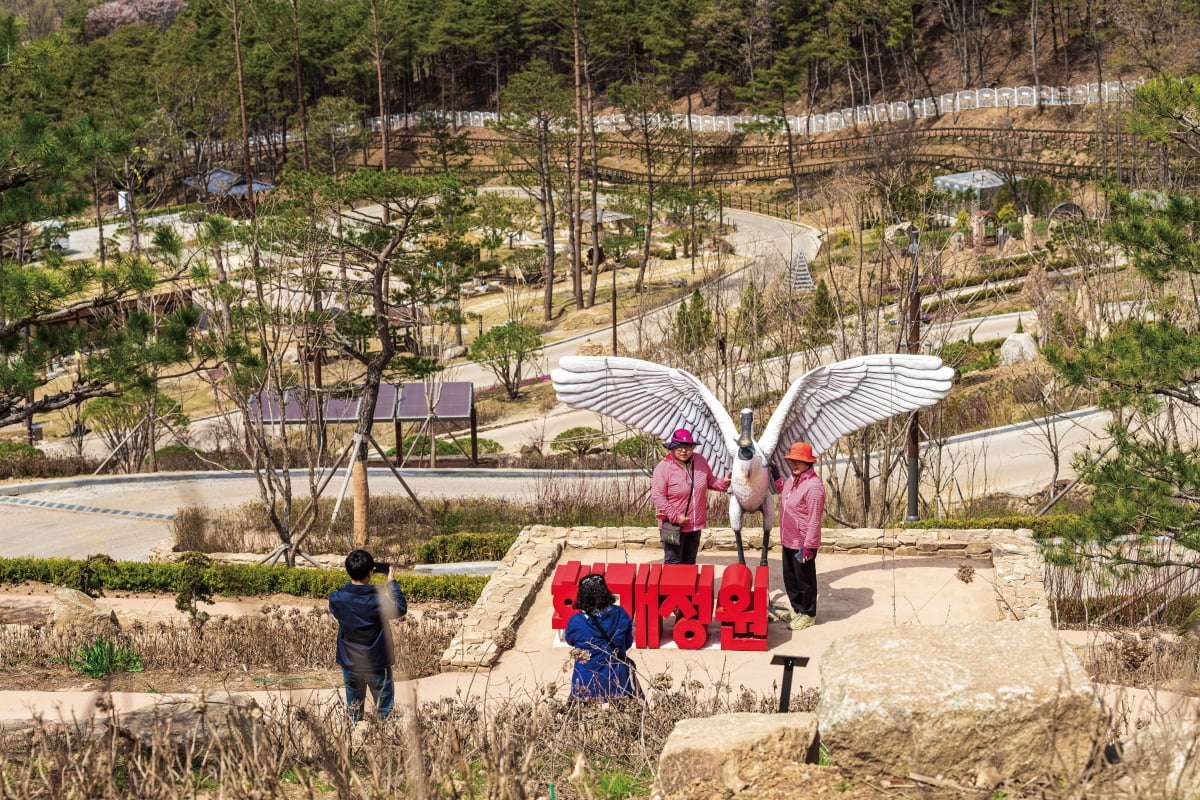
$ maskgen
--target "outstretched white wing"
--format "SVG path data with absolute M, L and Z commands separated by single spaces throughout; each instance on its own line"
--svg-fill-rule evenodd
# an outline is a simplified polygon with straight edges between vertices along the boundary
M 686 371 L 632 358 L 593 356 L 569 356 L 561 359 L 558 368 L 552 371 L 551 379 L 559 400 L 570 407 L 590 410 L 606 415 L 666 441 L 677 428 L 688 428 L 699 443 L 695 449 L 708 461 L 715 475 L 725 475 L 732 467 L 732 452 L 736 447 L 738 432 L 730 416 L 711 392 L 694 376 Z
M 897 414 L 911 411 L 934 404 L 948 394 L 955 371 L 942 363 L 939 357 L 901 354 L 880 354 L 857 357 L 813 369 L 794 382 L 773 414 L 759 441 L 762 451 L 781 468 L 785 467 L 783 456 L 794 441 L 807 441 L 818 455 L 840 437 Z

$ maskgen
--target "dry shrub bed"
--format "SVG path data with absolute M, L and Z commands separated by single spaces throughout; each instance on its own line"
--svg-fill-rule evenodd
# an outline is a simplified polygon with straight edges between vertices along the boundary
M 377 559 L 410 564 L 416 547 L 436 535 L 468 531 L 480 533 L 516 533 L 530 520 L 529 511 L 521 505 L 499 498 L 430 499 L 423 501 L 430 517 L 421 517 L 406 496 L 379 496 L 371 499 L 372 552 Z M 214 552 L 264 552 L 277 545 L 278 539 L 261 504 L 252 500 L 237 507 L 217 510 L 196 506 L 180 508 L 172 525 L 177 551 Z M 343 512 L 335 523 L 331 518 L 336 499 L 330 497 L 320 500 L 317 520 L 302 546 L 310 553 L 347 552 L 351 541 L 353 516 Z
M 138 654 L 147 673 L 154 672 L 155 687 L 163 692 L 194 684 L 199 671 L 225 674 L 232 670 L 250 675 L 301 676 L 306 672 L 334 670 L 334 645 L 337 623 L 322 606 L 306 610 L 263 605 L 260 614 L 241 617 L 216 616 L 200 624 L 173 624 L 161 621 L 129 623 L 114 641 L 118 648 Z M 42 675 L 57 673 L 78 683 L 80 676 L 73 674 L 66 661 L 93 643 L 79 636 L 58 637 L 43 625 L 0 625 L 0 673 L 20 682 L 33 672 Z M 397 677 L 419 678 L 440 672 L 440 659 L 458 627 L 458 611 L 427 610 L 392 623 L 398 661 L 395 668 Z
M 209 723 L 210 736 L 172 736 L 157 722 L 148 736 L 136 739 L 103 722 L 60 726 L 41 722 L 25 730 L 0 733 L 0 798 L 159 798 L 166 800 L 201 797 L 246 798 L 438 798 L 506 800 L 555 797 L 565 800 L 650 796 L 658 756 L 678 720 L 736 711 L 771 713 L 776 701 L 720 684 L 703 693 L 698 682 L 684 680 L 679 687 L 664 685 L 650 694 L 646 705 L 632 700 L 605 706 L 564 702 L 553 684 L 535 696 L 487 701 L 450 699 L 424 705 L 417 714 L 399 711 L 386 722 L 371 721 L 352 729 L 338 704 L 243 709 Z M 1070 781 L 1035 778 L 1008 781 L 993 790 L 844 774 L 834 764 L 804 765 L 799 753 L 795 768 L 764 776 L 741 795 L 767 800 L 802 797 L 871 798 L 1039 798 L 1047 800 L 1165 797 L 1153 776 L 1138 773 L 1137 765 L 1096 765 L 1088 774 Z M 671 800 L 707 800 L 731 796 L 728 788 L 698 783 Z M 810 710 L 815 692 L 804 692 L 796 710 Z
M 174 740 L 157 728 L 149 744 L 137 744 L 100 722 L 72 728 L 41 724 L 32 731 L 0 737 L 0 798 L 84 797 L 101 798 L 153 797 L 168 800 L 187 797 L 524 798 L 550 795 L 565 798 L 648 796 L 656 759 L 678 719 L 736 711 L 769 712 L 777 700 L 719 684 L 715 690 L 701 690 L 701 681 L 685 681 L 677 689 L 662 675 L 647 705 L 631 700 L 605 707 L 559 700 L 559 685 L 550 684 L 537 696 L 491 701 L 449 699 L 423 706 L 417 715 L 397 713 L 389 720 L 352 731 L 340 706 L 291 706 L 266 712 L 254 708 L 221 728 L 220 735 Z M 797 702 L 811 709 L 815 691 L 797 696 Z
M 651 527 L 656 524 L 649 500 L 650 476 L 640 475 L 602 480 L 591 480 L 549 471 L 537 483 L 529 503 L 488 497 L 434 498 L 423 502 L 430 516 L 422 519 L 405 496 L 382 496 L 371 500 L 372 552 L 377 559 L 398 563 L 413 563 L 416 548 L 434 536 L 464 532 L 515 534 L 529 524 Z M 278 543 L 262 506 L 255 501 L 234 508 L 217 510 L 196 506 L 180 508 L 172 525 L 177 551 L 212 552 L 265 552 Z M 319 520 L 303 543 L 304 550 L 314 553 L 346 552 L 352 531 L 352 515 L 343 513 L 335 524 L 330 519 L 335 499 L 322 499 Z M 728 501 L 719 493 L 709 493 L 709 523 L 714 526 L 728 524 Z
M 1072 566 L 1048 565 L 1044 568 L 1045 585 L 1058 628 L 1090 631 L 1090 642 L 1083 659 L 1090 674 L 1101 682 L 1138 687 L 1151 687 L 1200 696 L 1200 596 L 1194 588 L 1194 569 L 1187 566 L 1121 566 L 1120 560 L 1107 558 L 1093 564 L 1097 551 L 1083 547 L 1074 554 L 1076 563 Z M 1125 544 L 1117 543 L 1115 552 L 1122 558 L 1142 557 L 1170 565 L 1175 560 L 1169 541 L 1145 543 L 1130 551 Z
M 1200 639 L 1194 636 L 1181 637 L 1155 630 L 1114 630 L 1110 632 L 1099 633 L 1087 649 L 1084 658 L 1085 667 L 1095 680 L 1105 683 L 1144 688 L 1163 689 L 1185 694 L 1196 694 L 1200 687 Z
M 65 477 L 91 473 L 100 465 L 97 459 L 69 456 L 47 457 L 39 452 L 37 456 L 13 454 L 5 454 L 0 460 L 0 480 L 15 479 L 21 480 L 29 479 Z

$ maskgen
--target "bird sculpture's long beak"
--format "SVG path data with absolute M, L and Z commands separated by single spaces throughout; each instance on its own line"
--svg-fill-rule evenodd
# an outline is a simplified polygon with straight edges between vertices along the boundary
M 743 409 L 740 414 L 741 429 L 741 433 L 738 440 L 739 454 L 739 458 L 743 460 L 749 460 L 754 456 L 753 447 L 752 429 L 753 421 L 753 412 L 749 409 Z

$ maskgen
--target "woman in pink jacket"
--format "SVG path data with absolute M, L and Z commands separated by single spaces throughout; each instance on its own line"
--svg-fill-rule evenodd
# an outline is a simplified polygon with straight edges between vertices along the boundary
M 813 469 L 816 460 L 810 444 L 796 441 L 791 447 L 785 458 L 791 470 L 791 476 L 777 479 L 774 486 L 781 493 L 779 524 L 780 537 L 783 551 L 782 569 L 785 589 L 793 611 L 789 626 L 793 630 L 802 630 L 815 624 L 818 591 L 815 560 L 821 541 L 821 521 L 823 516 L 826 494 L 824 485 Z
M 695 564 L 699 546 L 701 533 L 707 522 L 707 490 L 726 491 L 730 484 L 730 478 L 716 478 L 703 456 L 694 453 L 695 442 L 690 431 L 686 429 L 677 429 L 665 446 L 668 452 L 654 469 L 651 496 L 660 525 L 660 537 L 663 542 L 665 564 Z M 669 542 L 672 525 L 678 525 L 678 543 Z

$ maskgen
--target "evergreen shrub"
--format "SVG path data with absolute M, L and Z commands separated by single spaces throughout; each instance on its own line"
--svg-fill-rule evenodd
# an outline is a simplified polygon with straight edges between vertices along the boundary
M 436 536 L 416 548 L 415 556 L 418 563 L 429 564 L 453 563 L 467 561 L 489 561 L 502 559 L 517 538 L 517 534 L 493 534 L 458 533 Z
M 604 436 L 603 432 L 598 429 L 587 426 L 576 426 L 563 431 L 554 438 L 549 446 L 552 451 L 573 453 L 580 456 L 584 455 L 603 444 Z
M 627 438 L 613 445 L 610 451 L 612 455 L 630 458 L 636 460 L 642 460 L 648 458 L 656 458 L 663 452 L 662 444 L 658 438 L 650 434 L 638 434 Z
M 329 570 L 259 565 L 213 564 L 204 570 L 202 581 L 217 594 L 227 597 L 259 596 L 279 593 L 307 597 L 325 597 L 348 581 L 344 569 Z M 177 563 L 111 562 L 91 575 L 94 584 L 102 589 L 117 591 L 171 593 L 179 591 L 186 567 Z M 472 603 L 477 600 L 488 580 L 488 576 L 462 575 L 403 575 L 398 580 L 409 601 L 447 601 Z M 68 586 L 84 562 L 71 559 L 0 558 L 0 584 L 19 584 L 27 581 Z
M 4 440 L 0 442 L 0 460 L 7 460 L 13 458 L 45 458 L 45 454 L 41 450 L 34 446 L 25 442 L 14 440 Z

